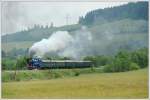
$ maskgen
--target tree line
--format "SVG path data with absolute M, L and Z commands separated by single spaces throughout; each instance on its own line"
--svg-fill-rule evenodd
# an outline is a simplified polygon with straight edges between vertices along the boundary
M 139 69 L 142 68 L 148 67 L 148 48 L 141 48 L 143 49 L 139 49 L 131 52 L 126 51 L 122 51 L 118 52 L 115 56 L 88 56 L 83 59 L 85 60 L 89 60 L 93 62 L 95 67 L 100 67 L 104 66 L 103 67 L 104 72 L 122 72 L 126 71 Z
M 144 2 L 139 2 L 133 3 L 133 2 L 123 5 L 120 6 L 107 8 L 94 10 L 89 12 L 84 16 L 86 17 L 81 16 L 79 19 L 79 23 L 85 25 L 91 25 L 98 21 L 101 22 L 105 21 L 105 20 L 110 22 L 111 21 L 119 20 L 124 19 L 132 19 L 136 20 L 141 19 L 148 20 L 148 2 L 146 1 L 142 1 Z

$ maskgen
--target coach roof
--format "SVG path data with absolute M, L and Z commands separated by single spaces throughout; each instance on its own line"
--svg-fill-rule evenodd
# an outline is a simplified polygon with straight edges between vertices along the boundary
M 83 61 L 79 60 L 81 61 L 73 60 L 42 60 L 42 62 L 92 62 L 90 61 Z

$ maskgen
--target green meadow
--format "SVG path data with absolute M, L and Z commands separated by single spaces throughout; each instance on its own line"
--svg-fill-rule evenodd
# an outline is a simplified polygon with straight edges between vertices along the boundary
M 69 77 L 65 77 L 53 79 L 41 80 L 40 79 L 34 80 L 25 81 L 13 82 L 3 82 L 2 85 L 2 98 L 120 98 L 148 98 L 148 68 L 143 68 L 145 69 L 141 69 L 134 71 L 125 72 L 111 73 L 100 73 L 82 74 L 78 75 L 80 76 Z

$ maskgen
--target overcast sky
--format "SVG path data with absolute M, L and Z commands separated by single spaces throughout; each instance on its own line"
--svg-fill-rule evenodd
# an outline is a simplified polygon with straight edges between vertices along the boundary
M 51 23 L 52 21 L 54 24 L 54 26 L 59 26 L 66 25 L 67 23 L 66 18 L 68 15 L 68 24 L 73 24 L 77 23 L 79 18 L 79 16 L 83 16 L 89 11 L 96 9 L 109 7 L 116 6 L 128 3 L 126 2 L 3 2 L 2 5 L 2 33 L 3 35 L 7 33 L 7 34 L 19 31 L 25 29 L 27 29 L 27 27 L 31 27 L 35 24 L 46 25 Z

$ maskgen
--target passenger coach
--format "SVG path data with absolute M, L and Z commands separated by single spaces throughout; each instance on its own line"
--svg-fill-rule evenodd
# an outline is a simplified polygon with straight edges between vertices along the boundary
M 69 60 L 44 60 L 37 58 L 32 58 L 28 63 L 28 69 L 52 69 L 65 68 L 69 69 L 70 68 L 84 68 L 91 67 L 92 66 L 92 62 L 90 61 L 83 61 Z

